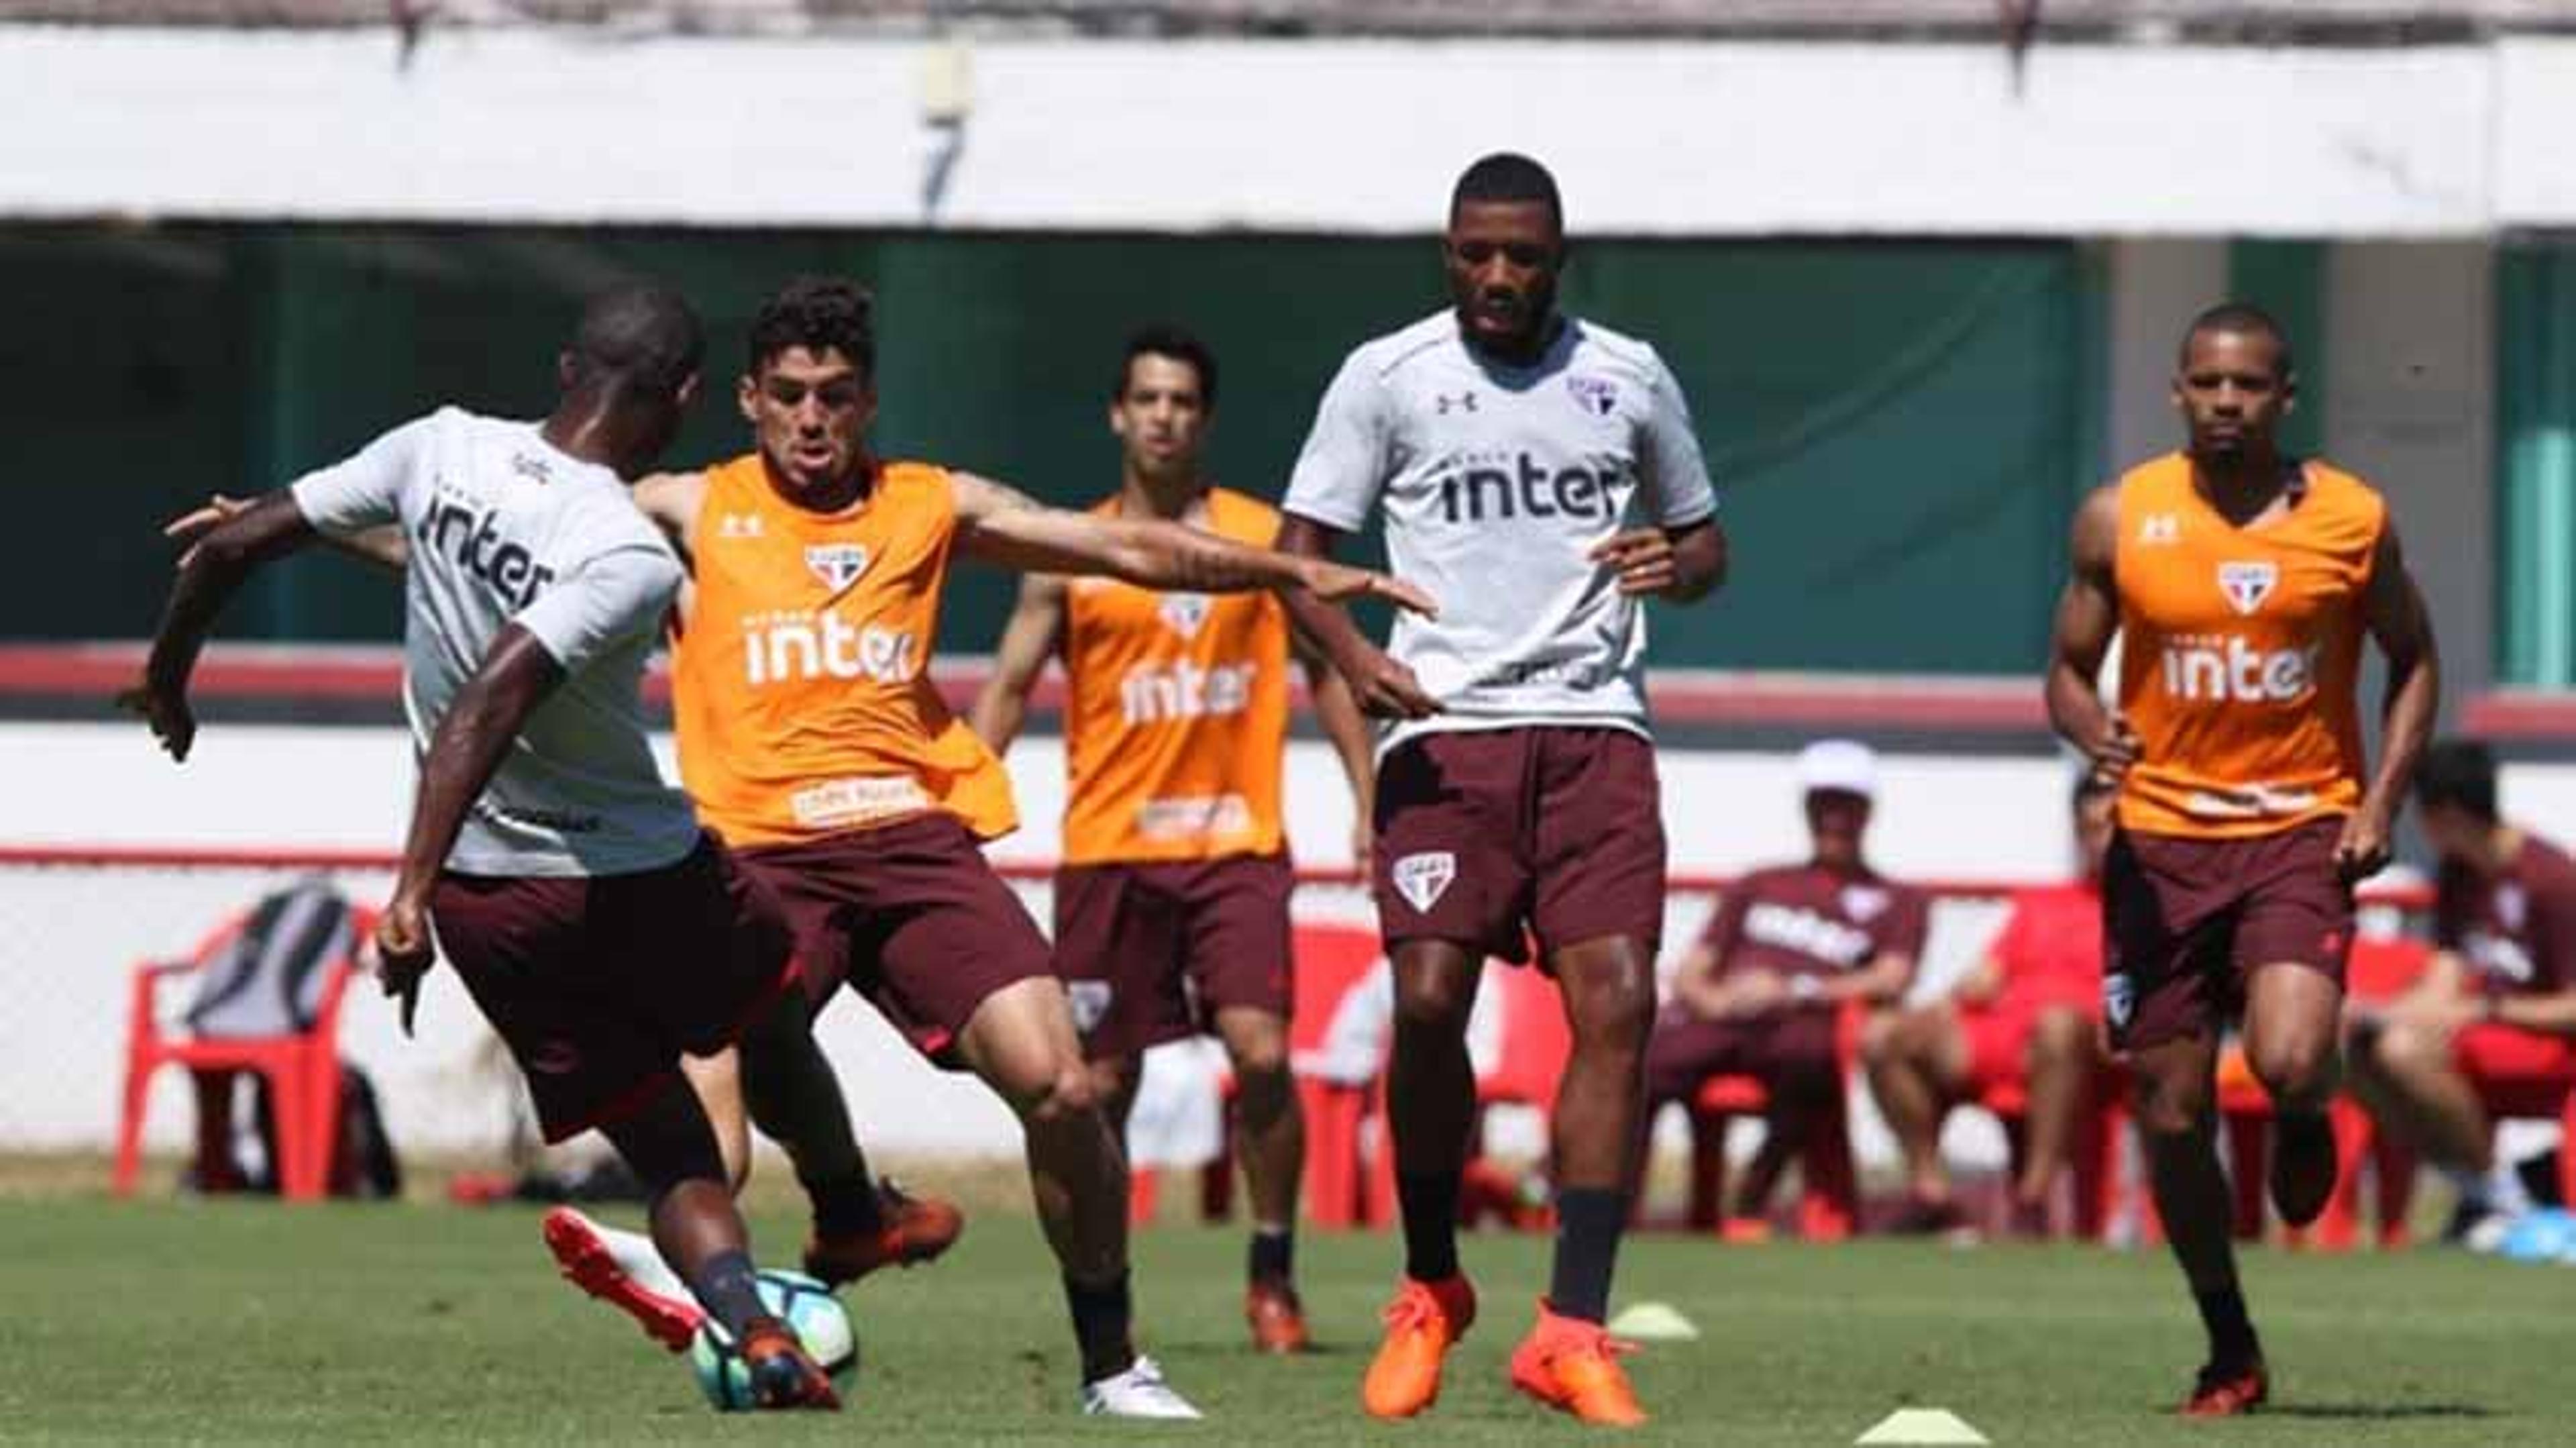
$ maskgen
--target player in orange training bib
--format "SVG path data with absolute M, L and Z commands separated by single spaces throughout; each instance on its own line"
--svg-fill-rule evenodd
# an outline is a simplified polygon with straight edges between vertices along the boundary
M 2264 1358 L 2239 1289 L 2230 1240 L 2230 1190 L 2213 1152 L 2214 1073 L 2221 1028 L 2241 1009 L 2247 1063 L 2273 1099 L 2276 1123 L 2269 1188 L 2277 1211 L 2294 1226 L 2313 1219 L 2332 1192 L 2338 1163 L 2324 1111 L 2338 1083 L 2337 1038 L 2354 884 L 2387 863 L 2391 825 L 2437 711 L 2438 670 L 2431 626 L 2381 496 L 2358 478 L 2318 460 L 2284 457 L 2274 432 L 2296 396 L 2290 341 L 2276 321 L 2250 305 L 2224 304 L 2197 317 L 2184 336 L 2172 394 L 2188 428 L 2188 449 L 2144 463 L 2084 501 L 2072 526 L 2072 573 L 2059 602 L 2046 696 L 2054 726 L 2118 784 L 2117 833 L 2104 864 L 2105 1021 L 2136 1075 L 2156 1207 L 2209 1332 L 2209 1357 L 2182 1412 L 2223 1417 L 2257 1408 L 2269 1393 Z M 2355 701 L 2363 634 L 2376 641 L 2387 662 L 2382 758 L 2367 769 Z M 2115 703 L 2103 703 L 2096 684 L 2115 631 L 2121 636 Z
M 1291 1269 L 1304 1133 L 1290 1068 L 1292 870 L 1285 849 L 1281 803 L 1292 639 L 1284 611 L 1270 594 L 1215 596 L 1040 574 L 1028 578 L 1000 646 L 996 672 L 972 712 L 976 732 L 1000 751 L 1018 734 L 1031 690 L 1050 658 L 1062 658 L 1067 679 L 1064 731 L 1069 776 L 1062 860 L 1054 894 L 1056 968 L 1069 981 L 1095 1077 L 1122 1131 L 1145 1048 L 1212 1028 L 1224 1043 L 1234 1077 L 1233 1116 L 1253 1212 L 1245 1309 L 1256 1349 L 1297 1352 L 1308 1336 Z M 1121 490 L 1093 510 L 1101 516 L 1170 519 L 1265 548 L 1278 530 L 1278 513 L 1251 497 L 1209 485 L 1200 454 L 1216 403 L 1217 361 L 1198 338 L 1161 326 L 1129 339 L 1108 414 L 1123 451 Z M 1351 783 L 1364 864 L 1372 739 L 1345 685 L 1317 656 L 1301 654 L 1319 717 Z

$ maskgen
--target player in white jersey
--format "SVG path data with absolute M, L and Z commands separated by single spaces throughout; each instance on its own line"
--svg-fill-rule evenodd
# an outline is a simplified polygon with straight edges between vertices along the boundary
M 677 1063 L 740 1041 L 769 1060 L 812 1050 L 782 917 L 700 829 L 688 800 L 664 782 L 646 743 L 640 676 L 684 575 L 675 554 L 625 494 L 669 443 L 697 386 L 703 334 L 687 303 L 665 290 L 629 287 L 594 300 L 560 361 L 561 399 L 542 424 L 496 420 L 449 408 L 390 432 L 354 457 L 262 498 L 207 532 L 184 557 L 141 684 L 122 699 L 183 762 L 196 733 L 186 685 L 218 611 L 257 566 L 316 540 L 398 523 L 409 546 L 404 696 L 422 771 L 396 886 L 376 935 L 386 990 L 402 999 L 405 1028 L 435 942 L 520 1063 L 548 1139 L 599 1128 L 649 1188 L 654 1239 L 698 1299 L 741 1345 L 763 1407 L 838 1407 L 830 1382 L 758 1297 L 748 1241 L 710 1122 Z
M 1441 1360 L 1476 1310 L 1454 1246 L 1459 1186 L 1475 1102 L 1464 1029 L 1484 956 L 1523 961 L 1530 936 L 1564 998 L 1575 1041 L 1553 1115 L 1558 1227 L 1551 1288 L 1510 1369 L 1517 1388 L 1590 1422 L 1644 1420 L 1602 1327 L 1640 1124 L 1643 1052 L 1652 1019 L 1666 856 L 1643 688 L 1646 597 L 1693 602 L 1721 582 L 1726 557 L 1712 491 L 1679 386 L 1649 345 L 1555 310 L 1555 281 L 1567 257 L 1556 185 L 1538 162 L 1506 153 L 1475 162 L 1454 189 L 1443 248 L 1454 307 L 1355 350 L 1327 392 L 1285 498 L 1281 549 L 1321 555 L 1379 508 L 1393 569 L 1447 601 L 1438 620 L 1401 619 L 1382 653 L 1337 609 L 1290 606 L 1372 710 L 1398 719 L 1382 743 L 1373 874 L 1382 930 L 1395 959 L 1398 1020 L 1388 1083 L 1408 1259 L 1383 1343 L 1363 1385 L 1363 1405 L 1377 1417 L 1409 1417 L 1437 1397 Z

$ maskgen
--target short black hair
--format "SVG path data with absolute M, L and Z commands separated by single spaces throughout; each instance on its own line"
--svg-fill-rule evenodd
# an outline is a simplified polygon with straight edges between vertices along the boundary
M 2275 342 L 2278 371 L 2285 378 L 2295 375 L 2296 367 L 2292 344 L 2286 328 L 2268 311 L 2250 302 L 2231 300 L 2205 309 L 2191 320 L 2178 346 L 2178 365 L 2187 366 L 2192 340 L 2205 333 L 2224 332 L 2267 335 Z
M 2447 806 L 2460 809 L 2483 823 L 2494 824 L 2499 818 L 2496 781 L 2497 767 L 2493 752 L 2485 742 L 2472 739 L 2448 739 L 2428 746 L 2417 764 L 2412 788 L 2421 807 Z
M 704 333 L 696 312 L 678 292 L 658 285 L 638 284 L 618 287 L 594 296 L 585 306 L 567 350 L 571 359 L 571 383 L 576 386 L 601 386 L 648 395 L 674 394 L 699 370 L 704 358 Z
M 1169 323 L 1153 323 L 1136 330 L 1126 341 L 1111 400 L 1123 399 L 1132 378 L 1133 361 L 1144 356 L 1166 357 L 1189 365 L 1195 373 L 1202 409 L 1213 412 L 1218 395 L 1218 367 L 1214 353 L 1200 338 L 1185 329 Z
M 1476 160 L 1460 175 L 1453 190 L 1450 207 L 1452 219 L 1461 205 L 1470 202 L 1518 203 L 1537 202 L 1546 204 L 1553 226 L 1561 233 L 1565 224 L 1558 186 L 1547 168 L 1531 157 L 1515 152 L 1496 152 Z
M 803 276 L 792 280 L 758 310 L 749 333 L 748 371 L 754 374 L 789 349 L 801 347 L 819 356 L 827 350 L 839 350 L 871 384 L 875 379 L 874 299 L 866 287 L 838 278 Z

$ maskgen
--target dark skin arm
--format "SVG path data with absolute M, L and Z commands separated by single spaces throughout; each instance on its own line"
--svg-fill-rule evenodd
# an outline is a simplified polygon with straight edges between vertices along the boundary
M 1632 596 L 1650 596 L 1680 604 L 1694 603 L 1724 585 L 1730 555 L 1725 533 L 1713 517 L 1678 529 L 1653 527 L 1621 533 L 1594 547 L 1590 554 L 1592 561 L 1610 566 L 1618 575 L 1620 592 Z
M 1302 591 L 1279 595 L 1298 631 L 1350 685 L 1353 697 L 1364 712 L 1375 717 L 1422 719 L 1442 712 L 1442 706 L 1423 689 L 1413 670 L 1388 656 L 1362 634 L 1343 607 Z M 1273 546 L 1282 553 L 1329 561 L 1340 539 L 1339 532 L 1296 514 L 1285 515 Z
M 185 762 L 197 728 L 187 697 L 189 681 L 206 637 L 227 602 L 258 567 L 310 543 L 319 535 L 284 491 L 263 496 L 205 532 L 183 556 L 140 683 L 118 695 L 117 706 L 142 718 L 174 760 Z
M 440 722 L 421 767 L 412 818 L 391 901 L 376 930 L 384 991 L 401 1000 L 403 1029 L 410 1031 L 420 980 L 434 961 L 427 919 L 429 896 L 474 801 L 482 794 L 531 713 L 565 677 L 561 667 L 532 634 L 514 624 L 503 627 L 478 670 L 457 693 Z
M 2117 489 L 2104 486 L 2088 496 L 2079 507 L 2070 532 L 2071 571 L 2056 606 L 2051 657 L 2044 684 L 2047 709 L 2054 729 L 2092 762 L 2096 774 L 2115 781 L 2137 760 L 2139 743 L 2127 721 L 2103 703 L 2096 690 L 2100 671 L 2119 618 L 2114 568 L 2118 521 Z
M 2358 809 L 2346 819 L 2337 848 L 2337 862 L 2347 882 L 2369 877 L 2389 863 L 2392 824 L 2433 727 L 2439 704 L 2438 650 L 2425 602 L 2405 563 L 2394 524 L 2382 529 L 2362 606 L 2363 623 L 2381 651 L 2387 664 L 2382 713 L 2382 755 Z

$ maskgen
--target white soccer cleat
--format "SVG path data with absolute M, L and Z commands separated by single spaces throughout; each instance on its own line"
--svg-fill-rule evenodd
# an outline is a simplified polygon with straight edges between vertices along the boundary
M 542 1222 L 543 1237 L 564 1278 L 588 1294 L 628 1315 L 651 1337 L 671 1352 L 686 1352 L 706 1314 L 683 1287 L 677 1295 L 660 1292 L 644 1285 L 620 1257 L 620 1248 L 631 1249 L 630 1234 L 603 1227 L 569 1206 L 552 1209 Z M 661 1276 L 671 1276 L 652 1253 Z
M 1082 1386 L 1082 1407 L 1085 1415 L 1147 1419 L 1196 1420 L 1204 1416 L 1166 1383 L 1157 1364 L 1150 1357 L 1138 1356 L 1126 1371 Z

